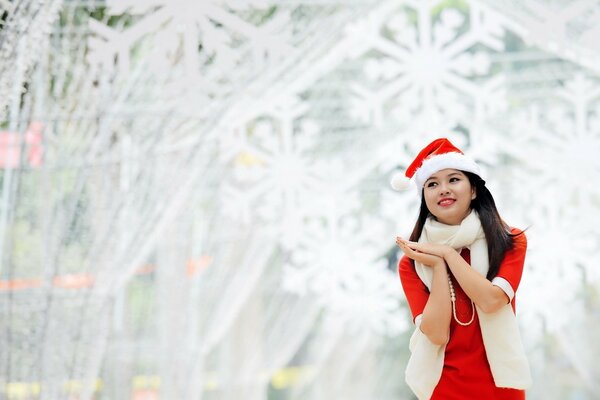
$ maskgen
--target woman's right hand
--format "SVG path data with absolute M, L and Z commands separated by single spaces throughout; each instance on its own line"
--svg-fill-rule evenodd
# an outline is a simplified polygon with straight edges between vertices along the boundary
M 396 239 L 396 243 L 400 248 L 406 256 L 428 267 L 445 266 L 445 262 L 443 258 L 432 254 L 424 253 L 411 249 L 401 238 L 397 237 Z

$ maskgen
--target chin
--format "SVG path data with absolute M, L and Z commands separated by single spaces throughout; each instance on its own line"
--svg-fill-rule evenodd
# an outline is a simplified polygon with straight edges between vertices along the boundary
M 463 218 L 458 217 L 458 216 L 453 213 L 452 215 L 447 215 L 439 214 L 435 217 L 437 221 L 443 223 L 447 225 L 459 225 L 461 222 Z

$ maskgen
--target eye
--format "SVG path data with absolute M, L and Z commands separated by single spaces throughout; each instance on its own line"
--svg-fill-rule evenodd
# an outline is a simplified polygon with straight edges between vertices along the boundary
M 452 177 L 450 180 L 450 182 L 456 182 L 461 180 L 460 178 L 456 177 Z
M 430 181 L 432 182 L 427 183 L 426 187 L 431 188 L 431 187 L 435 187 L 436 184 L 437 186 L 437 182 L 436 182 Z

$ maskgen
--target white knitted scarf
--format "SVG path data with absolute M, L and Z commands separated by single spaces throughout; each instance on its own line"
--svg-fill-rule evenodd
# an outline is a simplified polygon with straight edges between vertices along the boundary
M 532 381 L 528 363 L 522 344 L 515 315 L 510 303 L 493 313 L 486 313 L 476 306 L 486 354 L 496 386 L 505 388 L 526 389 L 531 386 Z M 459 251 L 463 248 L 470 248 L 471 266 L 485 278 L 489 268 L 487 244 L 478 214 L 473 211 L 457 226 L 443 224 L 431 218 L 427 219 L 419 242 L 443 244 L 448 245 Z M 434 345 L 420 329 L 421 317 L 416 320 L 416 328 L 410 340 L 409 347 L 411 354 L 406 371 L 406 382 L 420 400 L 429 399 L 438 383 L 442 373 L 446 345 Z M 431 269 L 415 261 L 415 268 L 418 276 L 430 290 L 433 274 Z

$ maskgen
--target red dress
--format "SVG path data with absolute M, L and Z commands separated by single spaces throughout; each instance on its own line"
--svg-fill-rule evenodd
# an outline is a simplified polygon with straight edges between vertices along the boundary
M 476 312 L 473 322 L 467 326 L 460 326 L 452 316 L 450 327 L 450 338 L 446 346 L 443 370 L 440 380 L 433 393 L 431 400 L 520 400 L 525 399 L 525 391 L 521 390 L 497 388 L 494 383 L 489 364 L 487 360 L 477 314 Z M 403 256 L 399 263 L 399 272 L 402 285 L 412 314 L 413 320 L 422 313 L 429 297 L 428 289 L 418 276 L 413 265 L 408 257 Z M 497 276 L 505 279 L 516 293 L 522 275 L 527 244 L 525 233 L 514 237 L 514 247 L 507 252 L 498 272 Z M 472 314 L 470 301 L 454 277 L 451 276 L 456 296 L 456 311 L 458 319 L 462 322 L 468 322 L 471 318 Z M 461 253 L 464 259 L 470 263 L 470 252 L 465 249 Z M 515 311 L 515 301 L 514 296 L 511 303 Z M 512 233 L 519 233 L 518 229 L 513 229 Z

